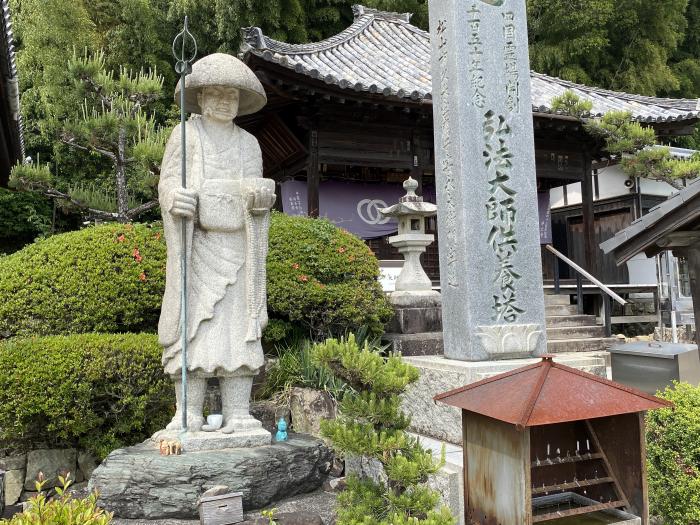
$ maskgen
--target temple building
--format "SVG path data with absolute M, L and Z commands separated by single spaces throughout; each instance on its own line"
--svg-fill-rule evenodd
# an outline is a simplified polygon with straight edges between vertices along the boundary
M 395 203 L 402 194 L 401 184 L 409 174 L 419 182 L 419 192 L 428 200 L 435 200 L 432 106 L 429 33 L 410 24 L 410 15 L 384 12 L 354 5 L 354 23 L 341 33 L 320 42 L 294 45 L 270 39 L 258 28 L 244 28 L 241 55 L 265 85 L 269 101 L 264 111 L 240 122 L 258 137 L 264 154 L 265 176 L 277 180 L 280 207 L 287 213 L 326 216 L 342 227 L 364 238 L 380 259 L 401 259 L 386 241 L 397 225 L 379 215 L 376 209 Z M 604 207 L 594 206 L 596 183 L 595 170 L 610 166 L 601 142 L 586 133 L 580 120 L 551 110 L 552 99 L 570 90 L 593 103 L 592 118 L 614 110 L 629 111 L 636 120 L 654 129 L 660 140 L 691 133 L 700 116 L 699 100 L 665 99 L 629 94 L 580 85 L 534 72 L 531 76 L 536 155 L 536 174 L 542 209 L 549 209 L 550 190 L 581 182 L 578 211 L 567 215 L 565 224 L 576 233 L 543 231 L 543 244 L 549 243 L 592 273 L 605 268 L 598 244 L 636 218 L 633 213 L 611 218 Z M 439 279 L 436 242 L 423 257 L 425 267 L 432 280 Z M 552 278 L 554 261 L 543 255 L 545 278 Z M 429 233 L 437 233 L 433 222 Z
M 24 158 L 24 147 L 22 122 L 20 113 L 19 94 L 13 37 L 8 0 L 0 0 L 0 187 L 7 187 L 11 167 Z

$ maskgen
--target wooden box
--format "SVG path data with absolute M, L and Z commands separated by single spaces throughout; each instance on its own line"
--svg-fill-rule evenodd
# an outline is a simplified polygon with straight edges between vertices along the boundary
M 555 363 L 551 356 L 544 356 L 542 362 L 527 366 L 436 396 L 436 400 L 462 409 L 465 505 L 465 524 L 531 525 L 535 524 L 560 525 L 578 523 L 608 523 L 618 525 L 649 525 L 645 460 L 644 411 L 667 407 L 670 403 L 622 385 Z
M 238 492 L 212 496 L 205 496 L 201 498 L 199 503 L 200 525 L 230 525 L 242 522 L 243 518 L 242 493 Z

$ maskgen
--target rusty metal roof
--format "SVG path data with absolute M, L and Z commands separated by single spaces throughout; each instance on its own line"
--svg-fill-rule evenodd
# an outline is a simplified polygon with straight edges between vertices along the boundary
M 542 361 L 435 396 L 434 400 L 515 425 L 521 428 L 597 418 L 644 411 L 673 406 L 670 402 L 660 399 L 637 390 L 567 366 L 554 362 L 551 356 L 543 356 Z
M 299 74 L 345 90 L 382 95 L 391 99 L 420 102 L 430 102 L 432 97 L 430 34 L 410 24 L 410 14 L 390 13 L 355 5 L 353 9 L 355 16 L 353 24 L 338 34 L 319 42 L 304 44 L 290 44 L 272 39 L 256 27 L 242 28 L 243 44 L 240 51 L 245 55 L 250 54 L 293 71 Z M 570 90 L 594 105 L 589 117 L 598 117 L 614 110 L 629 111 L 639 122 L 656 123 L 692 120 L 700 118 L 700 101 L 696 99 L 670 99 L 637 95 L 586 86 L 538 73 L 531 72 L 532 112 L 558 114 L 551 108 L 552 99 Z

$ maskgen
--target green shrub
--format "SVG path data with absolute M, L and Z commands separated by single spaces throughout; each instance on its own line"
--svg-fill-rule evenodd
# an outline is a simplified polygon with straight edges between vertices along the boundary
M 164 287 L 166 246 L 160 227 L 137 224 L 131 225 L 110 224 L 54 236 L 37 242 L 14 254 L 0 258 L 0 337 L 66 334 L 96 331 L 110 333 L 156 331 Z M 268 307 L 271 319 L 270 328 L 266 333 L 267 342 L 281 341 L 300 327 L 316 336 L 339 334 L 367 325 L 372 333 L 379 334 L 392 311 L 378 281 L 378 261 L 362 241 L 327 221 L 287 216 L 276 213 L 272 215 L 268 264 Z
M 126 332 L 155 331 L 157 325 L 164 286 L 165 242 L 160 229 L 143 225 L 111 224 L 53 236 L 39 241 L 11 255 L 0 258 L 0 337 L 46 335 L 92 332 Z
M 667 388 L 660 396 L 674 403 L 674 408 L 667 408 L 650 412 L 647 416 L 647 446 L 650 505 L 651 514 L 662 518 L 666 525 L 700 525 L 700 388 L 684 383 L 677 383 L 674 388 Z
M 82 334 L 80 335 L 14 339 L 0 343 L 0 445 L 21 450 L 37 444 L 53 447 L 80 447 L 103 457 L 114 449 L 140 442 L 165 425 L 171 419 L 174 406 L 174 395 L 170 380 L 164 375 L 161 363 L 161 348 L 154 334 Z
M 347 489 L 338 495 L 337 525 L 452 525 L 456 522 L 446 507 L 438 507 L 440 494 L 426 485 L 429 477 L 437 472 L 443 463 L 434 461 L 431 451 L 423 448 L 418 440 L 407 432 L 411 419 L 401 411 L 400 396 L 410 384 L 418 380 L 418 370 L 403 361 L 399 354 L 384 358 L 379 351 L 367 343 L 361 348 L 351 334 L 347 339 L 331 339 L 314 347 L 315 358 L 353 388 L 345 393 L 339 406 L 340 416 L 334 420 L 321 421 L 321 434 L 330 440 L 334 449 L 341 454 L 368 458 L 381 464 L 385 475 L 374 479 L 361 479 L 352 475 L 348 477 Z
M 379 273 L 378 263 L 371 251 L 360 239 L 334 225 L 328 220 L 289 216 L 273 212 L 270 230 L 269 254 L 267 263 L 268 281 L 268 306 L 270 317 L 302 325 L 309 330 L 313 338 L 321 338 L 331 335 L 341 335 L 366 325 L 374 335 L 382 333 L 385 322 L 391 317 L 392 310 L 377 280 Z
M 302 387 L 325 391 L 331 394 L 334 398 L 339 399 L 348 388 L 346 384 L 335 376 L 329 369 L 316 361 L 313 356 L 312 343 L 306 339 L 294 344 L 278 349 L 279 357 L 266 374 L 265 383 L 259 397 L 264 399 L 285 391 L 292 387 Z
M 59 477 L 62 486 L 54 488 L 58 497 L 48 499 L 46 493 L 42 491 L 43 483 L 37 483 L 38 494 L 28 500 L 26 509 L 21 513 L 14 516 L 9 520 L 0 520 L 0 524 L 11 525 L 109 525 L 112 521 L 112 514 L 106 512 L 97 506 L 97 494 L 93 493 L 85 498 L 73 498 L 67 490 L 72 483 L 63 477 Z

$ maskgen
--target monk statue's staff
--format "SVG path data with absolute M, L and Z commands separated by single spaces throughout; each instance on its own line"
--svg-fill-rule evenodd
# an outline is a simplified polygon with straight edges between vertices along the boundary
M 183 189 L 187 189 L 186 147 L 185 77 L 193 70 L 191 66 L 197 54 L 197 46 L 195 38 L 188 30 L 188 17 L 185 16 L 183 30 L 175 37 L 172 47 L 173 54 L 176 60 L 175 70 L 180 76 L 181 89 L 180 94 L 180 103 L 181 113 L 180 117 L 181 135 L 181 182 Z M 182 382 L 181 404 L 182 408 L 182 433 L 187 432 L 188 427 L 187 404 L 187 378 L 188 312 L 187 307 L 188 303 L 187 266 L 187 220 L 183 217 L 181 221 L 181 246 L 180 263 L 181 285 L 180 330 L 182 366 L 181 372 Z M 187 56 L 188 40 L 192 49 L 191 56 Z M 178 40 L 182 41 L 178 45 Z

